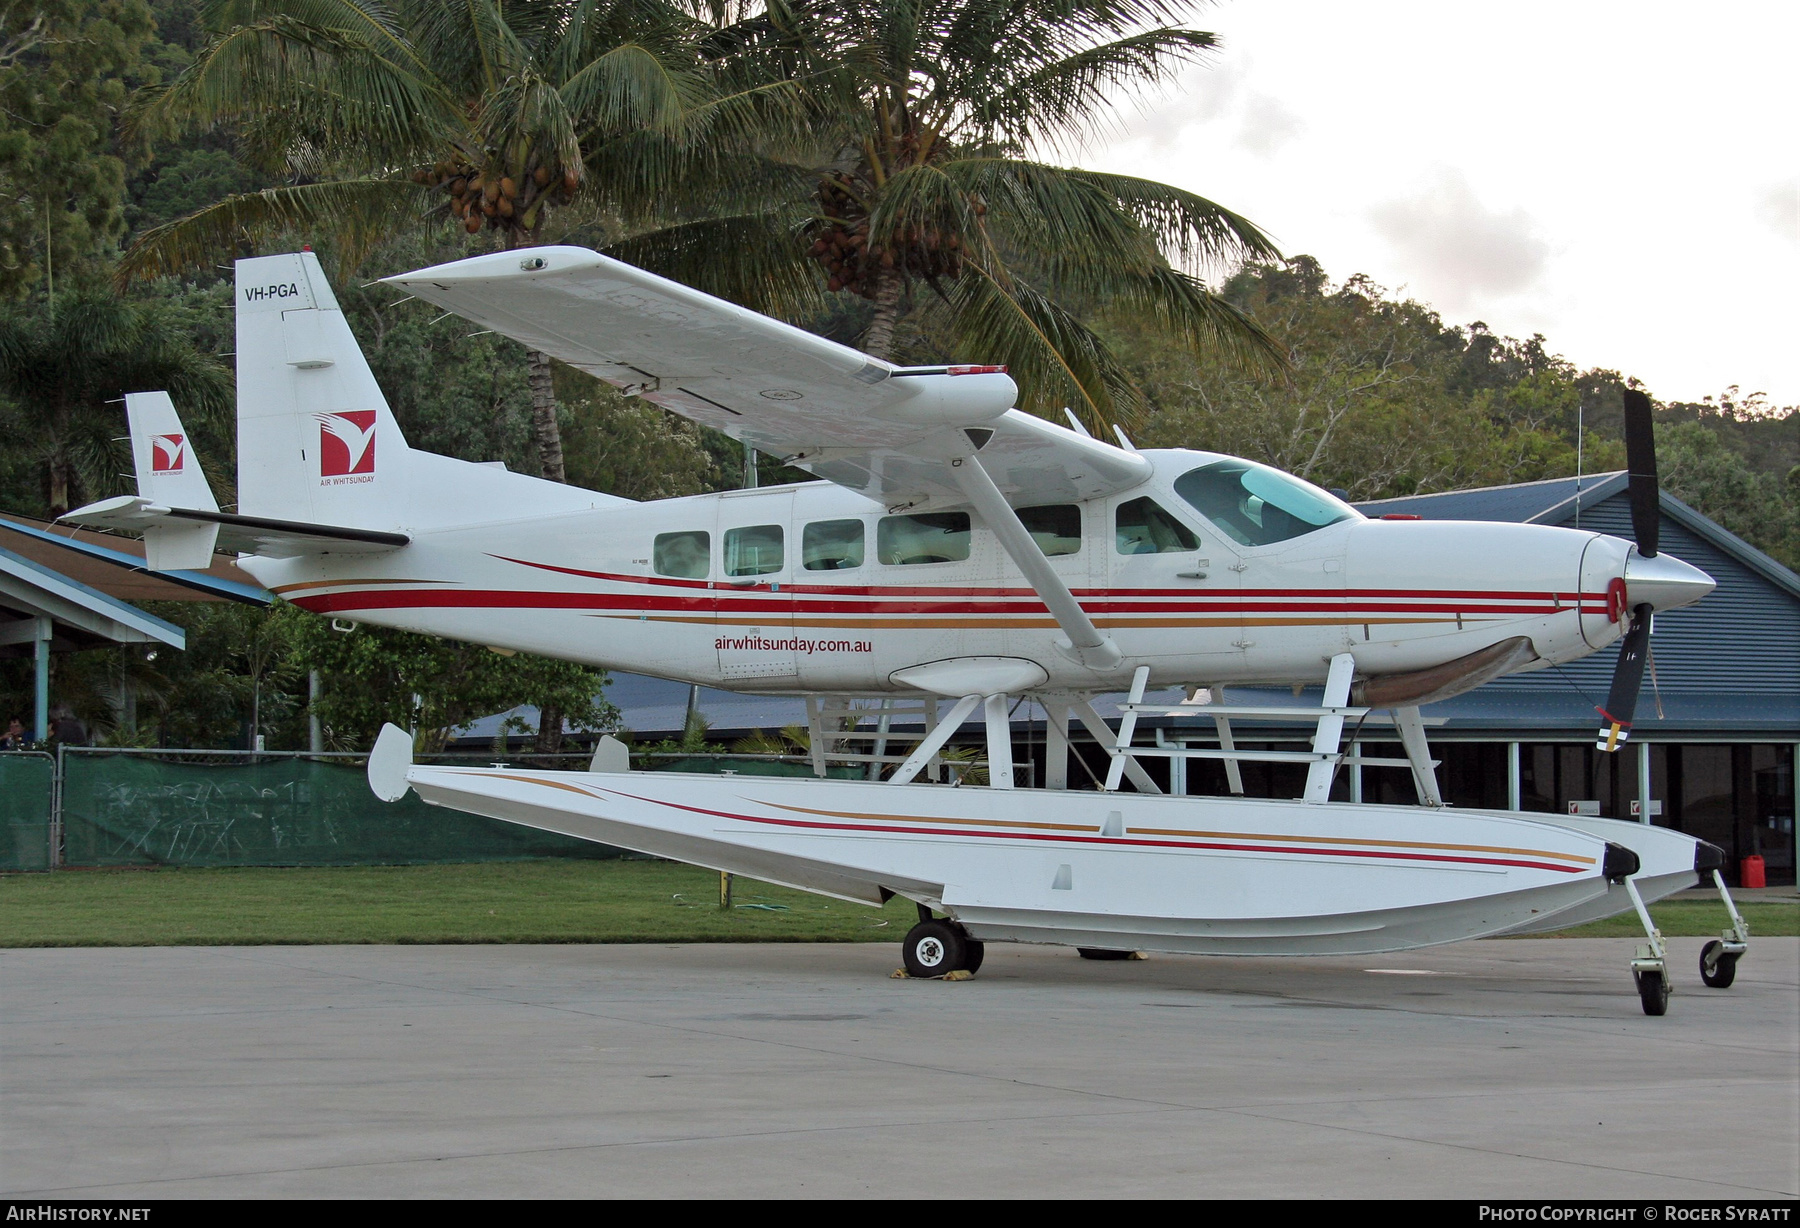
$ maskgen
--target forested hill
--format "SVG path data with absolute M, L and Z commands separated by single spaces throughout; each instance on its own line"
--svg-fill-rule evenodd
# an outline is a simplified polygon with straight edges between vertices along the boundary
M 1623 468 L 1621 391 L 1639 383 L 1616 369 L 1581 370 L 1555 353 L 1553 341 L 1540 335 L 1522 341 L 1493 334 L 1483 323 L 1449 326 L 1426 304 L 1392 296 L 1364 275 L 1334 283 L 1315 259 L 1301 255 L 1281 264 L 1243 270 L 1224 286 L 1225 296 L 1279 336 L 1292 355 L 1293 375 L 1287 380 L 1256 379 L 1192 358 L 1148 329 L 1119 329 L 1114 340 L 1146 392 L 1139 443 L 1204 447 L 1259 459 L 1364 499 L 1518 482 Z M 1791 567 L 1800 567 L 1800 407 L 1773 407 L 1761 393 L 1741 391 L 1721 372 L 1722 393 L 1699 402 L 1657 402 L 1658 449 L 1665 488 Z

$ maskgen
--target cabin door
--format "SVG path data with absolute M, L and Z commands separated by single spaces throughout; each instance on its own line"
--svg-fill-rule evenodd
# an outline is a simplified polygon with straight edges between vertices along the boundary
M 730 688 L 734 680 L 792 680 L 797 686 L 802 646 L 795 636 L 791 578 L 797 565 L 798 544 L 792 540 L 792 491 L 768 492 L 749 490 L 721 496 L 718 522 L 719 566 L 715 583 L 716 652 L 724 687 Z

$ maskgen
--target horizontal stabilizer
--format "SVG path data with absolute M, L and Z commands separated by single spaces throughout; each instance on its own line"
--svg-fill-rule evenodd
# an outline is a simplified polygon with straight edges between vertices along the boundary
M 276 558 L 288 558 L 320 553 L 349 554 L 385 553 L 410 543 L 408 534 L 238 515 L 202 509 L 169 507 L 139 496 L 121 496 L 82 507 L 60 518 L 63 522 L 144 533 L 147 541 L 167 531 L 191 532 L 216 529 L 219 549 Z M 151 558 L 152 570 L 169 570 L 162 559 Z M 203 566 L 187 560 L 178 567 Z

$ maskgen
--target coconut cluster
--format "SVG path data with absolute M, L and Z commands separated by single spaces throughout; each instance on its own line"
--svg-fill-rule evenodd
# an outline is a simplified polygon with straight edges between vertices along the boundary
M 516 177 L 493 169 L 480 169 L 463 162 L 444 161 L 431 168 L 421 169 L 411 176 L 417 184 L 439 187 L 451 197 L 451 212 L 471 235 L 479 232 L 484 224 L 494 229 L 531 229 L 542 206 L 569 203 L 579 191 L 581 181 L 578 169 L 574 165 L 557 170 L 542 164 L 526 169 Z
M 871 246 L 866 187 L 847 174 L 825 179 L 816 193 L 822 215 L 807 231 L 813 237 L 808 253 L 825 268 L 828 291 L 844 290 L 872 300 L 879 271 L 898 270 L 907 276 L 931 280 L 956 278 L 960 274 L 964 243 L 959 235 L 930 226 L 910 225 L 892 237 L 892 245 L 878 248 Z M 977 215 L 986 213 L 985 205 L 975 205 Z

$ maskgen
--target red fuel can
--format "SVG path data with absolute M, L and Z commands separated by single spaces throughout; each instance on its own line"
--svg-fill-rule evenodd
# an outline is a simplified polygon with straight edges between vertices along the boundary
M 1742 859 L 1740 869 L 1740 888 L 1761 888 L 1766 886 L 1764 857 L 1758 855 L 1752 855 Z

